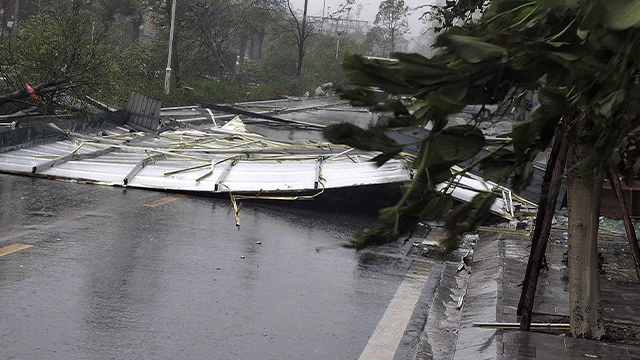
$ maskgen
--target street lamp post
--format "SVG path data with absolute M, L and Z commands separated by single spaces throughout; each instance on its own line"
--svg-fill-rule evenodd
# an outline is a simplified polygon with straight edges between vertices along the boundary
M 20 0 L 16 0 L 15 2 L 14 13 L 15 11 L 14 18 L 14 22 L 12 25 L 12 32 L 15 32 L 16 36 L 18 34 L 19 30 L 19 20 L 20 4 Z
M 170 92 L 170 88 L 171 66 L 173 43 L 174 32 L 175 20 L 176 4 L 176 0 L 173 0 L 172 4 L 171 15 L 170 30 L 169 43 L 168 54 L 168 58 L 165 76 L 165 93 L 167 96 Z

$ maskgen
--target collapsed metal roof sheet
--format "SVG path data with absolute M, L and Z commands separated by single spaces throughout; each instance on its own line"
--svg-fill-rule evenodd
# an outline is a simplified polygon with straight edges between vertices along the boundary
M 150 127 L 133 124 L 127 116 L 138 112 L 122 111 L 75 121 L 68 132 L 46 125 L 29 130 L 18 129 L 14 132 L 0 133 L 0 171 L 113 185 L 155 189 L 213 193 L 230 193 L 269 198 L 286 194 L 305 194 L 294 198 L 312 198 L 326 189 L 408 182 L 412 177 L 411 155 L 394 159 L 379 167 L 369 161 L 378 154 L 323 142 L 319 130 L 329 123 L 347 121 L 364 127 L 377 123 L 379 117 L 368 112 L 351 108 L 332 97 L 300 101 L 295 99 L 239 104 L 240 109 L 212 105 L 159 109 L 158 103 L 137 95 L 132 99 L 147 104 L 153 116 L 144 115 L 142 120 L 154 119 Z M 492 206 L 492 213 L 508 218 L 513 217 L 514 203 L 510 190 L 468 174 L 458 178 L 448 192 L 458 200 L 469 201 L 480 191 L 496 191 L 503 194 Z M 161 118 L 176 125 L 173 130 L 158 129 L 163 122 Z M 233 116 L 243 114 L 243 120 Z
M 0 154 L 0 170 L 4 171 L 135 187 L 217 193 L 225 192 L 244 193 L 259 193 L 263 192 L 290 193 L 354 186 L 402 182 L 410 179 L 410 167 L 404 160 L 393 160 L 379 168 L 369 161 L 374 155 L 355 151 L 347 147 L 328 144 L 289 144 L 267 140 L 257 135 L 245 134 L 219 129 L 215 132 L 206 132 L 193 130 L 175 130 L 156 135 L 140 132 L 131 132 L 120 126 L 92 136 L 69 132 L 67 139 L 10 151 Z

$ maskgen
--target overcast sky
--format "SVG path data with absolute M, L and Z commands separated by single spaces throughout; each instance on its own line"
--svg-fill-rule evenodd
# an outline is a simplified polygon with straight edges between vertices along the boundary
M 352 8 L 350 18 L 369 21 L 371 26 L 378 11 L 381 0 L 356 0 L 356 4 Z M 405 0 L 405 3 L 410 7 L 411 11 L 410 21 L 411 32 L 413 36 L 417 36 L 424 26 L 419 20 L 420 16 L 425 10 L 412 10 L 419 6 L 435 2 L 435 0 Z M 335 11 L 344 0 L 309 0 L 309 14 L 320 16 L 323 14 L 323 4 L 325 7 L 325 14 Z M 304 4 L 304 0 L 290 0 L 295 7 L 302 10 Z

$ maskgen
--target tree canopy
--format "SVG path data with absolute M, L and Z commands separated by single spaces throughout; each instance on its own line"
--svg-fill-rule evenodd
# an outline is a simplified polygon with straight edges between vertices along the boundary
M 519 123 L 513 128 L 513 138 L 508 144 L 493 152 L 483 163 L 485 177 L 503 184 L 509 177 L 514 190 L 521 190 L 530 183 L 532 162 L 536 155 L 548 147 L 563 115 L 573 108 L 580 113 L 572 126 L 580 128 L 574 142 L 589 142 L 596 148 L 583 162 L 599 169 L 613 159 L 626 176 L 638 175 L 640 161 L 629 162 L 627 155 L 637 142 L 639 88 L 636 80 L 640 58 L 633 50 L 639 47 L 638 28 L 628 16 L 632 9 L 624 0 L 605 3 L 593 1 L 537 1 L 503 0 L 493 4 L 481 22 L 464 27 L 454 27 L 439 36 L 436 45 L 442 50 L 430 59 L 417 54 L 394 53 L 391 60 L 373 59 L 354 54 L 345 58 L 342 67 L 350 82 L 361 87 L 357 92 L 343 89 L 343 95 L 356 103 L 370 106 L 377 110 L 390 110 L 407 125 L 434 125 L 431 134 L 422 144 L 413 192 L 425 201 L 442 195 L 432 191 L 436 183 L 452 178 L 448 166 L 472 157 L 478 152 L 470 150 L 453 158 L 441 159 L 443 151 L 432 145 L 448 132 L 457 131 L 468 138 L 477 150 L 485 143 L 480 133 L 465 127 L 447 127 L 446 115 L 460 111 L 465 104 L 493 104 L 503 100 L 514 87 L 539 90 L 541 106 L 532 113 L 531 120 Z M 408 100 L 390 100 L 378 104 L 366 87 L 377 87 L 392 94 L 410 95 Z M 411 215 L 414 224 L 424 218 L 404 201 L 393 209 L 393 213 Z M 393 156 L 403 149 L 400 145 L 387 146 L 392 140 L 388 139 L 378 149 L 386 156 Z M 390 234 L 399 235 L 410 230 L 398 227 L 399 221 L 393 220 Z M 329 138 L 337 140 L 341 126 L 333 126 L 325 132 Z M 363 146 L 363 142 L 353 141 L 353 145 Z
M 446 191 L 436 191 L 436 185 L 443 183 L 453 186 L 457 174 L 469 171 L 469 166 L 460 172 L 451 171 L 451 166 L 474 157 L 485 144 L 483 133 L 472 125 L 447 126 L 447 115 L 458 112 L 467 104 L 493 104 L 503 101 L 517 89 L 538 91 L 540 104 L 531 114 L 531 119 L 514 124 L 511 138 L 478 162 L 485 178 L 503 184 L 508 180 L 516 193 L 531 183 L 534 158 L 550 146 L 554 136 L 560 137 L 559 144 L 566 144 L 572 159 L 568 170 L 558 168 L 570 178 L 569 204 L 579 204 L 594 197 L 593 176 L 608 169 L 615 169 L 628 179 L 637 176 L 640 170 L 640 159 L 636 156 L 640 130 L 640 52 L 640 0 L 598 0 L 503 0 L 492 2 L 480 21 L 452 27 L 439 36 L 435 45 L 440 51 L 430 59 L 416 54 L 395 53 L 390 60 L 368 58 L 357 55 L 346 57 L 341 67 L 356 89 L 341 89 L 342 96 L 351 99 L 352 103 L 395 113 L 394 125 L 431 126 L 431 132 L 422 142 L 416 161 L 416 173 L 410 187 L 396 205 L 380 211 L 380 227 L 359 233 L 351 246 L 358 248 L 392 241 L 410 232 L 420 221 L 444 218 L 450 234 L 446 248 L 455 248 L 459 234 L 473 229 L 481 222 L 496 195 L 492 192 L 480 193 L 469 203 L 456 207 Z M 335 125 L 325 130 L 325 136 L 335 142 L 381 151 L 380 162 L 399 153 L 404 148 L 377 129 L 355 131 L 349 125 Z M 574 298 L 572 290 L 572 330 L 575 336 L 598 337 L 602 335 L 602 322 L 596 319 L 585 327 L 575 326 L 582 316 L 601 316 L 599 294 L 588 294 Z M 594 244 L 597 231 L 595 208 L 581 219 L 569 219 L 569 242 L 574 244 L 574 250 L 586 243 Z M 377 87 L 389 93 L 403 96 L 378 104 L 369 87 Z M 573 265 L 574 271 L 586 271 L 587 262 Z M 593 296 L 595 301 L 580 308 L 581 299 Z M 587 228 L 589 234 L 575 230 Z
M 396 37 L 406 33 L 409 31 L 407 17 L 409 14 L 409 7 L 405 4 L 404 0 L 385 0 L 380 3 L 378 12 L 375 19 L 374 23 L 382 28 L 385 32 L 388 39 L 389 53 L 395 52 Z

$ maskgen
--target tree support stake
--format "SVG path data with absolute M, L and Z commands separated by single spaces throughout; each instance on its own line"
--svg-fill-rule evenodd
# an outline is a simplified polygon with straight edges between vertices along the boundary
M 550 159 L 545 176 L 545 184 L 550 178 L 546 199 L 544 196 L 545 192 L 543 190 L 538 210 L 539 212 L 536 221 L 536 228 L 532 240 L 532 245 L 520 301 L 518 308 L 518 314 L 521 316 L 520 321 L 520 329 L 526 331 L 530 330 L 536 288 L 539 275 L 541 270 L 550 232 L 557 199 L 561 185 L 569 147 L 566 124 L 569 120 L 564 118 L 562 127 L 557 134 L 554 142 Z M 552 171 L 548 170 L 552 167 Z
M 617 172 L 613 166 L 610 166 L 607 170 L 607 175 L 621 209 L 622 217 L 624 224 L 627 238 L 629 242 L 635 266 L 636 273 L 639 281 L 640 281 L 640 247 L 637 238 L 626 203 L 622 190 L 622 186 Z

